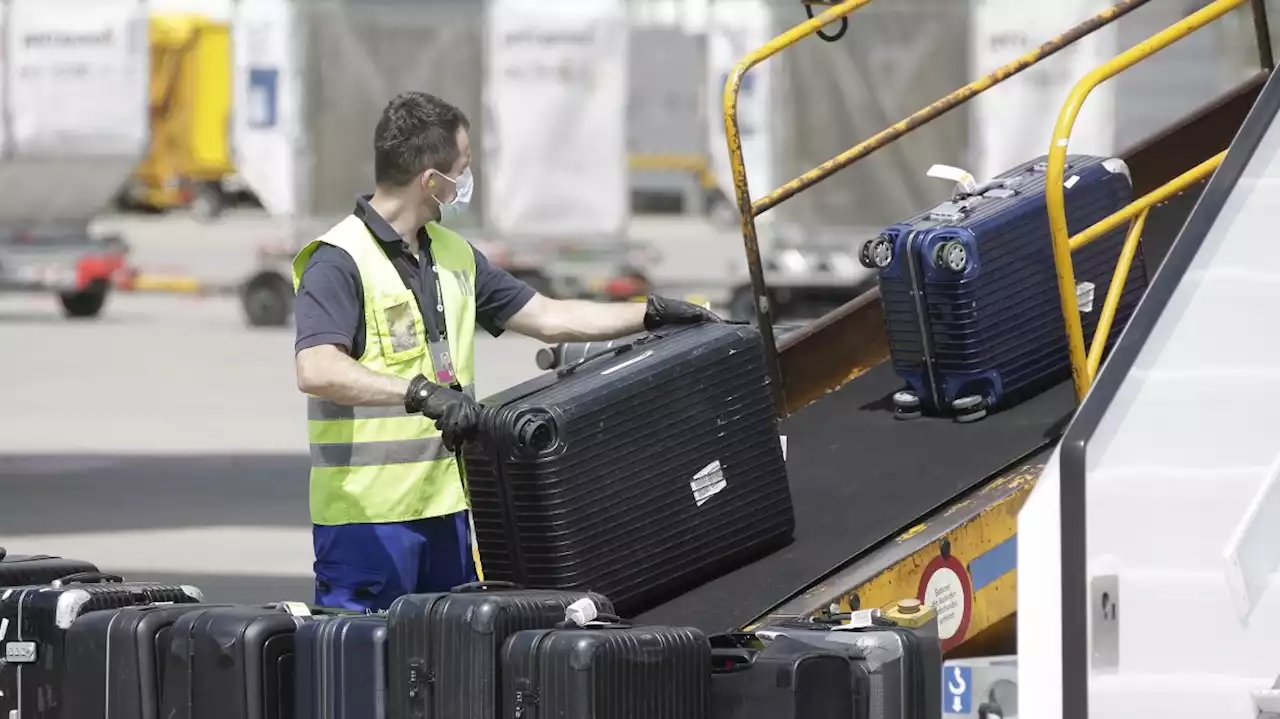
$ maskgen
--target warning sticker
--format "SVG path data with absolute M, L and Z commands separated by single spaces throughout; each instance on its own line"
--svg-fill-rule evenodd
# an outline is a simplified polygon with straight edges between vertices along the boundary
M 700 507 L 713 496 L 723 490 L 727 485 L 720 463 L 717 459 L 698 472 L 691 481 L 690 485 L 696 504 Z
M 972 588 L 967 572 L 961 562 L 954 557 L 941 555 L 934 558 L 925 569 L 922 575 L 917 597 L 921 602 L 933 607 L 937 611 L 939 633 L 943 650 L 948 651 L 962 641 L 966 635 L 972 610 Z

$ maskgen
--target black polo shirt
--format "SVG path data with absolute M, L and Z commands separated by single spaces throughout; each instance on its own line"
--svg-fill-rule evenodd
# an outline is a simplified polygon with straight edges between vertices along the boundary
M 362 283 L 355 260 L 344 250 L 323 243 L 311 256 L 302 276 L 295 303 L 296 340 L 295 351 L 326 344 L 340 345 L 355 359 L 364 353 L 365 330 Z M 493 266 L 481 252 L 473 247 L 476 269 L 475 301 L 477 324 L 496 337 L 502 334 L 506 322 L 536 294 L 532 288 L 503 269 Z M 422 267 L 395 230 L 368 204 L 369 196 L 358 198 L 354 214 L 362 220 L 377 240 L 408 288 L 412 290 L 421 309 L 428 300 L 434 310 L 436 288 L 433 274 Z M 419 241 L 424 257 L 430 246 L 430 238 L 424 227 L 419 232 Z

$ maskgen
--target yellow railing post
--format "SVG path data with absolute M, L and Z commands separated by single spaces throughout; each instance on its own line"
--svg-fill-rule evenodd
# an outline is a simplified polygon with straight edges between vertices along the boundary
M 778 416 L 786 416 L 786 406 L 780 366 L 772 324 L 755 220 L 744 161 L 737 111 L 737 102 L 744 76 L 753 67 L 786 48 L 815 33 L 827 24 L 846 17 L 872 0 L 847 0 L 790 29 L 744 57 L 729 74 L 723 94 L 723 106 L 725 133 L 751 282 L 758 327 L 765 345 L 766 365 L 773 385 L 773 396 Z
M 1090 386 L 1088 363 L 1076 293 L 1076 286 L 1065 211 L 1064 182 L 1066 158 L 1070 135 L 1079 112 L 1087 96 L 1101 83 L 1243 4 L 1249 0 L 1216 0 L 1091 71 L 1074 86 L 1060 112 L 1053 134 L 1049 151 L 1046 184 L 1046 200 L 1062 310 L 1067 337 L 1072 376 L 1078 402 L 1083 400 Z

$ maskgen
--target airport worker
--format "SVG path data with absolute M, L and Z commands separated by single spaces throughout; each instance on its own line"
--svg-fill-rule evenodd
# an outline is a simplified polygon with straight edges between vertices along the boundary
M 357 199 L 352 213 L 302 249 L 293 261 L 296 331 L 295 356 L 297 385 L 307 398 L 316 605 L 379 611 L 403 594 L 442 591 L 478 578 L 465 486 L 456 451 L 476 433 L 479 409 L 474 397 L 474 335 L 477 324 L 495 337 L 508 330 L 547 342 L 604 340 L 671 325 L 720 321 L 712 312 L 691 303 L 650 295 L 645 303 L 556 300 L 544 296 L 489 261 L 450 227 L 452 218 L 465 210 L 473 192 L 468 119 L 455 106 L 424 92 L 408 92 L 393 98 L 383 111 L 373 136 L 375 191 Z

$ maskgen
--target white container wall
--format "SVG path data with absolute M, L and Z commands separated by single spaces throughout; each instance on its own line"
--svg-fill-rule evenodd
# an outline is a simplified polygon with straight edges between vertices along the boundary
M 137 0 L 3 0 L 0 4 L 0 29 L 4 50 L 0 57 L 0 226 L 30 229 L 82 225 L 105 207 L 145 153 L 149 130 L 149 60 L 146 4 Z

